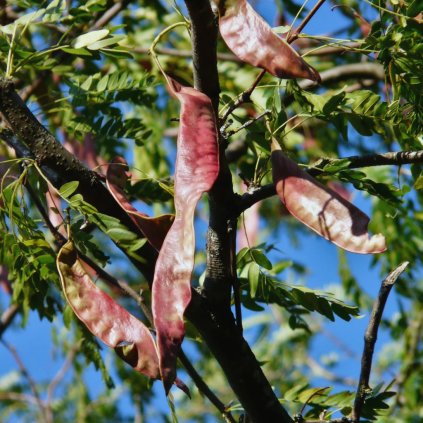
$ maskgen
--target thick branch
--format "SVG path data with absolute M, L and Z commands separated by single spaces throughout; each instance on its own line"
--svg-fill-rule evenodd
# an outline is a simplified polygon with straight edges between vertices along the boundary
M 220 169 L 218 177 L 209 195 L 210 207 L 210 219 L 207 243 L 207 271 L 204 287 L 207 298 L 220 307 L 229 307 L 231 290 L 229 274 L 230 264 L 230 248 L 232 244 L 230 238 L 234 234 L 229 234 L 228 228 L 229 212 L 228 204 L 232 204 L 234 196 L 232 184 L 232 177 L 224 153 L 224 149 L 220 148 Z M 210 97 L 212 100 L 216 116 L 217 112 L 220 91 L 217 68 L 216 50 L 217 38 L 217 22 L 211 8 L 209 0 L 185 0 L 190 15 L 192 32 L 191 36 L 192 42 L 195 87 Z
M 379 154 L 360 156 L 352 156 L 342 159 L 342 158 L 330 161 L 331 163 L 335 163 L 339 160 L 349 160 L 350 162 L 347 168 L 350 169 L 354 169 L 366 167 L 388 165 L 402 165 L 416 163 L 423 163 L 423 150 L 417 151 L 409 151 L 391 152 Z M 263 200 L 276 195 L 276 191 L 273 184 L 267 184 L 253 191 L 245 193 L 238 199 L 238 203 L 236 207 L 237 213 L 241 214 L 244 211 L 256 203 Z M 316 176 L 324 173 L 325 172 L 317 167 L 314 167 L 307 170 L 312 176 Z M 323 163 L 326 159 L 322 159 Z
M 361 369 L 359 381 L 352 414 L 352 422 L 359 422 L 361 411 L 365 401 L 366 396 L 370 388 L 369 383 L 374 349 L 377 339 L 378 330 L 386 302 L 389 294 L 395 282 L 409 264 L 408 262 L 404 262 L 388 275 L 382 283 L 378 296 L 374 304 L 368 326 L 364 338 L 364 346 L 361 363 Z
M 194 82 L 195 88 L 207 95 L 212 101 L 216 115 L 218 107 L 220 89 L 217 68 L 217 58 L 216 54 L 217 38 L 217 22 L 210 6 L 210 0 L 185 0 L 191 21 L 192 33 L 192 52 L 194 71 Z
M 13 132 L 26 145 L 19 147 L 23 152 L 26 147 L 43 170 L 47 169 L 49 173 L 47 176 L 54 175 L 51 181 L 57 189 L 66 182 L 79 181 L 78 191 L 88 203 L 92 204 L 99 212 L 109 215 L 118 219 L 133 232 L 138 233 L 138 229 L 127 214 L 119 205 L 101 181 L 98 174 L 88 169 L 61 145 L 50 132 L 40 124 L 15 91 L 11 81 L 4 79 L 0 79 L 0 111 L 8 122 Z M 140 249 L 139 254 L 146 259 L 144 263 L 136 262 L 137 268 L 151 281 L 154 273 L 154 265 L 157 255 L 156 251 L 147 243 Z
M 291 418 L 279 402 L 254 355 L 235 323 L 230 307 L 232 261 L 235 256 L 233 249 L 236 231 L 231 231 L 229 225 L 233 218 L 231 210 L 236 198 L 233 192 L 232 177 L 222 147 L 220 153 L 220 173 L 214 186 L 209 194 L 210 216 L 207 244 L 207 268 L 202 301 L 191 304 L 186 313 L 187 317 L 193 322 L 222 368 L 232 388 L 252 422 L 292 422 Z M 217 115 L 219 88 L 216 55 L 217 26 L 215 18 L 211 9 L 209 0 L 185 0 L 191 20 L 195 87 L 211 98 Z
M 244 408 L 251 422 L 258 423 L 276 422 L 281 423 L 291 423 L 292 419 L 278 401 L 256 358 L 241 333 L 235 322 L 230 309 L 218 311 L 211 309 L 206 299 L 202 304 L 197 303 L 189 308 L 186 314 L 189 319 L 193 321 L 213 354 L 223 369 L 230 385 Z M 199 315 L 204 317 L 200 319 L 195 317 Z

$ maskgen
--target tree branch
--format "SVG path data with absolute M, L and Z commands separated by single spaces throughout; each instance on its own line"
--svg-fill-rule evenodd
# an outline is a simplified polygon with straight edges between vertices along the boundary
M 57 190 L 66 182 L 79 181 L 77 192 L 83 196 L 84 200 L 93 205 L 100 212 L 116 218 L 132 232 L 139 233 L 138 229 L 126 212 L 119 205 L 100 179 L 98 174 L 88 169 L 63 147 L 47 129 L 42 126 L 16 93 L 12 82 L 5 79 L 0 79 L 0 111 L 8 122 L 13 132 L 19 140 L 12 140 L 11 145 L 17 153 L 28 152 L 35 159 L 42 169 L 48 171 L 47 175 Z M 150 244 L 146 243 L 137 253 L 145 259 L 145 262 L 134 261 L 135 265 L 150 282 L 153 278 L 154 269 L 157 253 Z M 5 138 L 5 141 L 10 143 L 11 139 Z
M 374 349 L 377 339 L 377 334 L 381 319 L 388 296 L 395 282 L 409 264 L 408 262 L 404 262 L 391 272 L 382 283 L 378 296 L 374 304 L 368 326 L 364 338 L 364 346 L 361 363 L 361 369 L 360 376 L 352 413 L 352 422 L 359 422 L 363 405 L 367 394 L 370 389 L 369 384 Z
M 265 422 L 292 423 L 293 421 L 287 412 L 280 404 L 250 347 L 243 337 L 235 322 L 230 309 L 222 310 L 217 310 L 211 307 L 209 302 L 204 297 L 202 302 L 191 303 L 191 307 L 187 310 L 186 315 L 195 325 L 212 353 L 222 368 L 232 389 L 241 403 L 251 422 L 258 423 Z M 201 314 L 202 318 L 198 318 Z
M 49 419 L 49 415 L 47 412 L 46 408 L 43 403 L 39 394 L 37 386 L 26 368 L 17 351 L 14 347 L 3 340 L 0 341 L 4 345 L 7 350 L 11 353 L 17 364 L 22 375 L 27 381 L 40 412 L 41 418 L 47 423 L 53 422 Z
M 334 164 L 338 161 L 348 159 L 350 163 L 347 168 L 352 169 L 367 167 L 387 165 L 395 165 L 400 166 L 406 164 L 419 163 L 423 163 L 423 150 L 416 151 L 403 151 L 361 156 L 352 156 L 333 160 L 331 159 L 321 159 L 311 168 L 306 171 L 313 176 L 324 174 L 324 170 L 318 168 L 319 164 L 327 162 L 334 163 Z M 240 214 L 254 204 L 258 202 L 273 196 L 277 194 L 273 184 L 267 184 L 244 194 L 238 197 L 236 208 L 238 214 Z
M 96 30 L 101 28 L 108 24 L 111 20 L 119 14 L 130 2 L 130 0 L 126 0 L 122 1 L 118 1 L 98 18 L 91 27 L 90 30 Z
M 229 227 L 233 219 L 231 207 L 236 197 L 233 191 L 232 178 L 224 153 L 224 148 L 220 148 L 220 170 L 219 175 L 209 195 L 210 219 L 207 240 L 207 265 L 205 282 L 200 301 L 192 302 L 185 315 L 193 322 L 222 368 L 232 388 L 252 422 L 270 422 L 291 423 L 292 419 L 280 404 L 253 353 L 236 325 L 230 308 L 231 292 L 231 272 L 232 266 L 235 231 L 231 231 Z M 217 115 L 219 88 L 216 55 L 217 26 L 215 17 L 211 9 L 209 0 L 185 0 L 191 20 L 195 87 L 211 98 Z
M 236 423 L 234 418 L 232 416 L 226 409 L 226 407 L 213 392 L 199 375 L 194 367 L 188 358 L 182 350 L 181 351 L 178 356 L 178 358 L 193 380 L 199 391 L 203 393 L 212 403 L 219 411 L 222 415 L 226 422 L 231 423 Z
M 379 81 L 385 79 L 385 72 L 383 66 L 378 63 L 354 63 L 339 66 L 320 72 L 320 75 L 322 80 L 321 84 L 325 84 L 337 82 L 355 78 L 360 79 L 370 78 Z M 307 80 L 303 80 L 299 82 L 300 88 L 306 90 L 318 86 L 315 82 Z
M 0 339 L 5 331 L 10 325 L 13 321 L 16 315 L 18 314 L 20 307 L 18 304 L 11 304 L 3 313 L 0 318 Z
M 185 0 L 191 21 L 192 35 L 191 33 L 192 43 L 192 53 L 194 72 L 194 82 L 195 88 L 204 93 L 211 99 L 216 115 L 218 109 L 220 89 L 217 68 L 217 58 L 216 54 L 217 44 L 217 20 L 211 9 L 209 0 Z
M 290 43 L 294 42 L 298 37 L 301 32 L 308 23 L 323 4 L 326 0 L 319 0 L 306 16 L 301 23 L 292 33 L 288 34 L 287 38 L 287 42 Z

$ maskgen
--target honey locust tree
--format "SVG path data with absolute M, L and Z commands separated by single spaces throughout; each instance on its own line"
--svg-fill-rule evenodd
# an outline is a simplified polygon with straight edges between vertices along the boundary
M 0 169 L 1 357 L 12 356 L 19 371 L 0 368 L 0 412 L 2 421 L 144 421 L 309 422 L 415 422 L 421 419 L 423 298 L 422 273 L 422 67 L 422 14 L 417 1 L 277 1 L 213 0 L 68 1 L 0 0 Z M 40 318 L 50 322 L 56 363 L 63 365 L 51 380 L 31 376 L 38 366 L 27 352 L 14 348 L 12 336 L 25 338 L 28 321 Z M 324 337 L 333 339 L 322 360 L 315 346 Z M 382 316 L 392 286 L 396 294 L 389 315 Z M 49 362 L 48 344 L 27 345 L 28 352 L 40 348 Z M 379 329 L 383 331 L 383 349 L 373 357 Z M 360 315 L 366 323 L 358 332 L 354 325 Z M 347 368 L 345 355 L 352 355 L 355 366 Z M 270 25 L 258 13 L 265 13 Z

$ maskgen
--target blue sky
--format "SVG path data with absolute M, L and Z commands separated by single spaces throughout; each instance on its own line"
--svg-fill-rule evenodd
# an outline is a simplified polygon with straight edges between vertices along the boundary
M 34 379 L 38 381 L 49 381 L 61 367 L 62 359 L 56 359 L 51 355 L 51 324 L 45 320 L 40 322 L 36 314 L 32 312 L 27 327 L 23 330 L 17 327 L 12 330 L 8 330 L 4 337 L 10 343 L 15 346 Z M 273 243 L 281 250 L 290 252 L 290 258 L 295 259 L 307 264 L 312 271 L 306 279 L 309 286 L 323 290 L 327 287 L 339 282 L 337 263 L 337 251 L 335 246 L 313 234 L 300 236 L 300 245 L 293 254 L 291 244 L 287 235 L 280 231 L 278 238 L 267 240 Z M 362 338 L 368 319 L 368 315 L 348 323 L 338 319 L 333 323 L 327 323 L 327 330 L 341 339 L 347 338 L 350 347 L 357 355 L 361 355 L 362 343 Z M 368 293 L 373 296 L 377 293 L 380 283 L 380 276 L 377 268 L 369 269 L 371 258 L 367 256 L 356 255 L 347 253 L 347 256 L 353 270 L 354 275 Z M 305 29 L 308 34 L 326 34 L 344 27 L 346 22 L 339 10 L 331 11 L 328 1 L 319 11 Z M 319 336 L 313 344 L 313 354 L 316 359 L 333 351 L 336 347 L 324 336 Z M 0 385 L 2 376 L 17 368 L 16 363 L 9 353 L 0 344 Z M 92 365 L 87 374 L 87 382 L 93 394 L 102 391 L 102 382 L 100 373 L 95 372 Z M 339 368 L 339 373 L 353 377 L 358 377 L 359 365 L 358 360 L 346 359 Z M 274 24 L 274 8 L 271 1 L 258 1 L 258 9 L 270 24 Z M 157 382 L 156 389 L 158 395 L 155 406 L 163 410 L 168 409 L 160 386 Z M 396 311 L 396 299 L 393 293 L 388 302 L 385 316 L 392 316 Z M 370 209 L 367 200 L 359 193 L 355 198 L 355 203 L 365 211 Z M 383 343 L 387 338 L 382 334 L 377 345 L 376 355 L 380 349 Z M 0 303 L 6 307 L 7 299 L 4 294 L 0 292 Z M 274 260 L 282 259 L 277 252 L 273 256 Z M 128 401 L 124 400 L 122 406 L 130 406 Z M 324 383 L 320 380 L 315 379 L 315 384 Z

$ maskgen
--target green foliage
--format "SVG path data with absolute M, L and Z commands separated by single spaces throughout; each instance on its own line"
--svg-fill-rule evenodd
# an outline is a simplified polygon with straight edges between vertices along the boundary
M 347 64 L 371 64 L 377 71 L 374 78 L 348 75 L 304 89 L 304 81 L 284 81 L 265 75 L 252 94 L 250 102 L 236 109 L 225 126 L 234 190 L 242 195 L 244 182 L 250 193 L 271 182 L 270 137 L 275 135 L 286 153 L 303 167 L 318 173 L 319 180 L 330 185 L 335 183 L 357 202 L 366 206 L 372 232 L 386 235 L 388 251 L 372 258 L 373 272 L 383 277 L 401 262 L 410 261 L 410 270 L 396 283 L 395 306 L 398 312 L 382 321 L 384 346 L 374 360 L 373 373 L 361 421 L 416 422 L 421 418 L 422 376 L 422 351 L 423 164 L 352 169 L 352 157 L 392 151 L 422 149 L 422 25 L 418 1 L 338 1 L 332 14 L 342 13 L 348 28 L 337 35 L 310 35 L 306 25 L 296 47 L 318 71 L 335 70 Z M 41 123 L 89 166 L 104 175 L 104 164 L 120 154 L 129 161 L 132 178 L 124 187 L 130 201 L 147 203 L 153 216 L 173 210 L 173 177 L 179 106 L 167 93 L 162 75 L 146 52 L 159 32 L 182 19 L 184 2 L 145 0 L 128 3 L 106 24 L 95 25 L 119 3 L 104 0 L 72 1 L 8 0 L 0 11 L 0 76 L 13 77 L 17 89 Z M 118 278 L 126 281 L 149 305 L 150 296 L 146 282 L 112 243 L 139 263 L 147 264 L 138 251 L 146 243 L 115 218 L 100 213 L 79 194 L 77 180 L 51 190 L 59 195 L 53 207 L 46 199 L 48 175 L 33 158 L 17 159 L 6 145 L 6 133 L 0 132 L 0 289 L 6 281 L 13 287 L 11 296 L 0 290 L 0 312 L 10 303 L 19 304 L 20 323 L 25 326 L 33 309 L 39 317 L 54 323 L 55 358 L 71 354 L 69 376 L 60 382 L 64 395 L 55 395 L 51 403 L 54 421 L 102 422 L 143 420 L 148 421 L 220 421 L 221 416 L 201 395 L 182 371 L 182 379 L 191 385 L 192 401 L 176 393 L 167 416 L 151 407 L 157 391 L 152 389 L 153 383 L 109 355 L 63 303 L 55 261 L 58 244 L 39 210 L 48 212 L 63 237 L 70 233 L 80 251 Z M 237 251 L 236 271 L 240 284 L 246 336 L 278 397 L 289 412 L 310 419 L 350 417 L 356 391 L 356 370 L 342 378 L 343 348 L 328 343 L 322 356 L 316 357 L 315 343 L 336 328 L 342 327 L 341 343 L 353 350 L 360 342 L 350 334 L 360 312 L 367 317 L 374 298 L 374 280 L 359 278 L 350 255 L 338 251 L 338 279 L 330 281 L 317 261 L 314 266 L 298 249 L 316 236 L 290 218 L 281 203 L 267 198 L 260 203 L 258 230 L 249 236 L 252 245 Z M 188 326 L 187 337 L 195 367 L 236 418 L 244 412 L 211 353 L 194 327 Z M 183 56 L 192 49 L 188 31 L 172 30 L 159 40 L 156 52 L 165 71 L 185 85 L 193 85 L 192 59 Z M 12 372 L 0 376 L 0 415 L 7 421 L 41 421 L 38 407 L 6 396 L 11 393 L 33 395 L 26 376 Z M 258 70 L 219 54 L 220 117 L 255 80 Z M 282 13 L 277 32 L 287 33 L 295 17 L 295 28 L 313 5 L 302 7 L 299 1 L 288 0 L 270 3 Z M 204 247 L 202 237 L 209 210 L 202 205 L 196 216 L 198 250 Z M 93 366 L 102 377 L 104 389 L 94 393 L 86 379 Z M 341 54 L 313 55 L 323 48 L 347 45 Z M 206 254 L 198 251 L 195 275 L 204 271 Z M 43 399 L 50 381 L 36 380 Z M 121 302 L 139 313 L 139 304 L 127 298 Z M 120 396 L 137 408 L 122 411 Z M 219 37 L 218 54 L 229 52 Z M 121 291 L 110 289 L 112 296 L 123 296 Z M 362 30 L 367 19 L 369 33 Z M 256 118 L 267 110 L 266 118 Z M 395 376 L 396 383 L 386 385 Z

